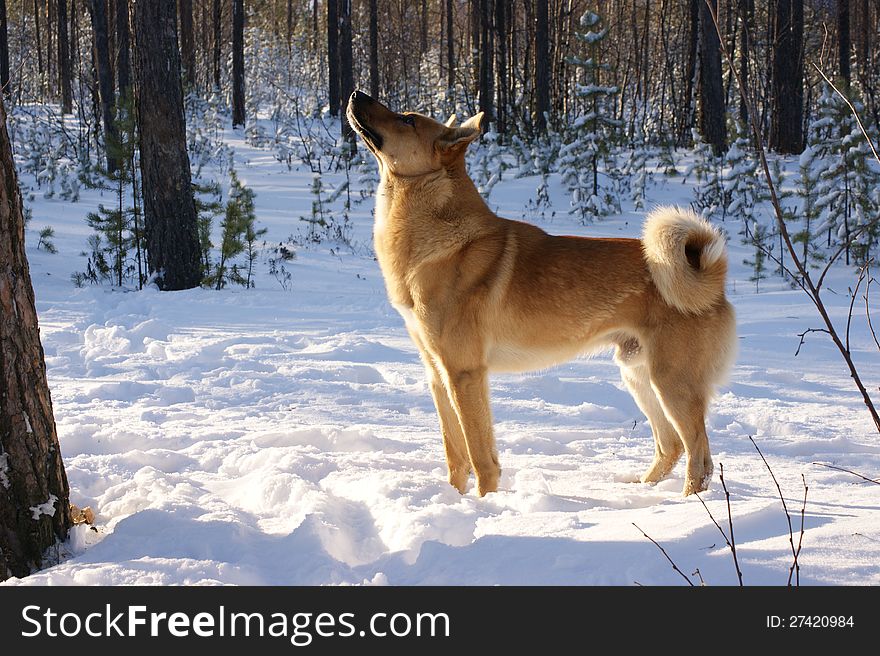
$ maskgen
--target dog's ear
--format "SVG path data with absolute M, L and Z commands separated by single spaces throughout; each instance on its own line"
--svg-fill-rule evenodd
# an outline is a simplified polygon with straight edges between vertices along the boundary
M 484 112 L 480 111 L 472 117 L 467 120 L 461 124 L 460 128 L 471 128 L 481 132 L 482 127 L 482 123 L 484 116 Z
M 480 112 L 466 121 L 458 127 L 448 127 L 446 131 L 437 139 L 435 146 L 447 160 L 451 159 L 455 157 L 466 149 L 468 145 L 479 138 L 481 134 L 480 126 L 484 113 Z
M 457 116 L 453 113 L 447 120 L 444 125 L 449 128 L 455 127 L 457 120 Z

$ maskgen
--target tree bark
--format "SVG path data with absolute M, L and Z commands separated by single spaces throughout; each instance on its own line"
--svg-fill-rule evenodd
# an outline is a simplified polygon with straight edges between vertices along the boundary
M 42 565 L 44 552 L 58 541 L 65 541 L 70 526 L 69 489 L 58 441 L 40 336 L 32 284 L 25 252 L 24 221 L 15 165 L 6 126 L 6 112 L 0 99 L 0 246 L 0 391 L 0 443 L 0 582 L 12 576 L 23 577 Z
M 769 141 L 770 149 L 781 154 L 799 154 L 803 149 L 803 0 L 775 0 L 773 9 L 774 15 L 774 35 L 771 122 Z
M 124 100 L 130 92 L 131 82 L 130 51 L 129 1 L 130 0 L 116 0 L 116 13 L 115 20 L 117 49 L 116 56 L 116 68 L 119 98 Z
M 545 133 L 547 126 L 546 117 L 550 110 L 550 66 L 549 41 L 548 0 L 536 0 L 535 5 L 536 18 L 535 27 L 535 110 L 534 124 L 536 131 L 540 134 Z
M 8 34 L 8 25 L 6 0 L 0 0 L 0 87 L 1 85 L 5 96 L 11 96 L 11 91 L 9 61 Z
M 850 5 L 849 0 L 837 0 L 837 20 L 838 42 L 838 54 L 840 75 L 844 83 L 844 90 L 848 92 L 851 82 L 850 51 L 851 47 L 850 28 Z
M 222 32 L 222 21 L 221 23 L 222 11 L 221 0 L 213 0 L 212 14 L 213 30 L 213 81 L 215 90 L 219 91 L 221 84 L 221 54 Z
M 495 41 L 497 81 L 496 87 L 497 91 L 496 114 L 496 132 L 503 135 L 507 131 L 508 91 L 507 46 L 507 24 L 508 18 L 506 9 L 507 3 L 500 0 L 495 0 Z
M 480 0 L 480 9 L 479 13 L 480 23 L 480 57 L 479 80 L 479 109 L 485 113 L 485 123 L 494 122 L 493 93 L 494 82 L 493 59 L 493 50 L 490 46 L 492 16 L 491 11 L 491 0 Z
M 61 106 L 62 114 L 72 114 L 72 69 L 70 53 L 70 44 L 68 34 L 68 23 L 67 0 L 58 0 L 57 13 L 59 86 L 61 93 Z
M 327 16 L 327 43 L 328 65 L 328 95 L 330 112 L 331 116 L 337 116 L 339 111 L 340 103 L 339 54 L 339 37 L 338 0 L 326 0 Z
M 111 69 L 108 37 L 107 0 L 91 0 L 89 5 L 93 32 L 95 61 L 97 72 L 106 155 L 107 171 L 112 174 L 117 168 L 117 163 L 111 152 L 118 141 L 118 136 L 115 124 L 115 100 L 113 78 Z
M 191 184 L 190 162 L 187 154 L 180 58 L 178 47 L 175 0 L 136 0 L 134 16 L 136 43 L 138 92 L 137 113 L 148 268 L 161 290 L 177 290 L 198 287 L 201 277 L 200 254 L 195 207 Z
M 339 45 L 340 67 L 340 98 L 342 102 L 347 102 L 355 89 L 353 69 L 352 16 L 352 0 L 339 0 Z M 356 134 L 348 121 L 347 114 L 343 108 L 341 112 L 342 120 L 342 133 L 348 142 L 351 155 L 356 151 Z
M 682 145 L 690 141 L 690 132 L 694 125 L 694 109 L 695 105 L 694 98 L 694 92 L 696 77 L 697 54 L 700 48 L 700 0 L 689 0 L 688 7 L 688 26 L 689 24 L 687 58 L 684 73 L 684 92 L 681 110 L 683 118 L 679 123 L 679 128 L 677 136 L 677 144 Z
M 245 90 L 244 67 L 244 0 L 232 0 L 232 61 L 233 85 L 232 122 L 233 126 L 245 126 Z
M 195 59 L 195 48 L 193 14 L 193 4 L 192 0 L 179 0 L 180 30 L 180 45 L 185 86 L 190 87 L 194 85 L 196 72 Z
M 700 134 L 711 145 L 715 155 L 720 156 L 727 150 L 724 93 L 722 78 L 720 43 L 709 6 L 703 1 L 700 5 L 700 74 L 699 78 L 700 104 Z M 711 0 L 717 16 L 718 0 Z
M 745 88 L 749 89 L 750 69 L 750 55 L 752 35 L 754 28 L 754 17 L 755 9 L 754 0 L 739 0 L 738 7 L 741 22 L 740 45 L 740 78 Z M 749 121 L 748 107 L 744 95 L 740 94 L 739 113 L 741 124 L 747 128 Z
M 454 36 L 454 5 L 453 0 L 446 0 L 446 46 L 447 68 L 447 85 L 448 95 L 450 100 L 454 99 L 455 79 Z
M 370 86 L 370 94 L 374 99 L 378 99 L 379 91 L 379 69 L 378 46 L 378 13 L 377 0 L 369 0 L 369 37 L 370 41 L 369 64 Z

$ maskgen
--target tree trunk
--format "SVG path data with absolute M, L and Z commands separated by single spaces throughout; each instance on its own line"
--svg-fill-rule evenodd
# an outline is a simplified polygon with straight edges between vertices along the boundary
M 179 0 L 180 30 L 180 45 L 185 87 L 191 87 L 194 85 L 196 72 L 195 59 L 195 48 L 193 14 L 193 4 L 192 0 Z
M 58 0 L 57 13 L 59 86 L 61 93 L 61 106 L 62 114 L 72 114 L 72 73 L 70 51 L 70 45 L 68 35 L 68 23 L 67 0 Z
M 536 19 L 535 24 L 535 112 L 534 123 L 536 131 L 540 134 L 545 133 L 547 128 L 546 117 L 550 110 L 550 71 L 548 5 L 548 0 L 536 0 L 535 5 Z
M 374 99 L 378 99 L 379 93 L 379 69 L 378 46 L 378 13 L 377 0 L 370 0 L 369 5 L 369 35 L 370 43 L 369 64 L 370 86 L 370 94 Z
M 427 0 L 421 0 L 420 17 L 420 56 L 424 56 L 428 49 L 428 7 Z
M 328 95 L 330 112 L 331 116 L 337 116 L 340 105 L 339 56 L 338 48 L 339 44 L 338 0 L 326 0 L 327 16 L 327 43 L 328 65 Z
M 232 56 L 233 90 L 232 126 L 245 126 L 245 91 L 244 68 L 244 0 L 232 0 Z
M 131 82 L 130 53 L 129 0 L 116 0 L 116 15 L 115 20 L 117 48 L 116 57 L 116 67 L 119 97 L 124 101 L 130 92 Z
M 198 287 L 201 277 L 200 254 L 195 206 L 191 184 L 190 162 L 187 153 L 179 50 L 178 50 L 175 0 L 138 0 L 135 5 L 134 20 L 136 40 L 138 93 L 137 118 L 140 141 L 140 161 L 148 267 L 161 290 L 177 290 Z
M 495 38 L 496 64 L 495 68 L 497 72 L 496 133 L 504 135 L 507 129 L 508 93 L 507 46 L 507 24 L 508 18 L 506 8 L 507 3 L 500 0 L 495 0 Z
M 491 0 L 480 0 L 480 58 L 479 81 L 479 109 L 485 113 L 485 123 L 494 122 L 493 93 L 494 82 L 493 59 L 493 54 L 490 42 L 492 17 L 491 12 Z
M 840 75 L 843 80 L 845 92 L 849 90 L 851 80 L 850 57 L 851 40 L 850 35 L 850 5 L 849 0 L 837 0 L 837 20 L 838 42 L 838 54 Z
M 684 145 L 690 141 L 690 132 L 694 125 L 694 92 L 696 77 L 697 54 L 700 47 L 700 6 L 701 0 L 689 0 L 688 9 L 689 26 L 687 59 L 684 74 L 684 93 L 681 110 L 684 119 L 680 121 L 677 139 L 678 145 Z
M 0 86 L 2 86 L 4 95 L 11 96 L 9 60 L 8 35 L 8 28 L 6 0 L 0 0 Z
M 772 110 L 769 143 L 770 149 L 781 154 L 796 154 L 803 151 L 803 0 L 775 0 L 773 65 L 772 96 L 771 100 Z
M 0 99 L 0 246 L 0 389 L 2 393 L 0 408 L 0 581 L 16 576 L 23 577 L 42 565 L 43 553 L 57 542 L 65 540 L 71 523 L 69 507 L 69 489 L 57 436 L 40 337 L 33 289 L 25 252 L 24 220 L 17 176 L 6 126 L 6 112 Z
M 722 78 L 720 42 L 708 4 L 704 2 L 700 4 L 700 74 L 699 78 L 700 96 L 700 131 L 703 138 L 711 145 L 716 156 L 722 155 L 727 150 L 724 94 Z M 718 0 L 711 0 L 717 15 Z
M 755 11 L 754 0 L 739 0 L 738 7 L 741 22 L 740 45 L 740 78 L 745 88 L 749 90 L 750 68 L 750 54 L 752 34 L 754 27 L 754 15 Z M 741 93 L 739 105 L 739 114 L 742 125 L 747 128 L 749 123 L 748 105 Z
M 447 84 L 448 96 L 450 101 L 454 100 L 455 78 L 454 38 L 454 7 L 453 0 L 446 0 L 446 45 L 447 67 Z
M 353 70 L 352 35 L 352 0 L 339 0 L 339 45 L 340 67 L 340 92 L 341 101 L 345 103 L 355 90 Z M 342 132 L 348 143 L 352 156 L 356 151 L 356 135 L 348 120 L 344 107 L 341 113 L 342 119 Z
M 42 93 L 44 86 L 44 66 L 43 61 L 42 34 L 40 16 L 40 9 L 38 0 L 33 0 L 33 4 L 35 24 L 35 38 L 37 54 L 38 76 L 38 87 Z
M 97 71 L 106 154 L 107 170 L 110 174 L 117 170 L 117 163 L 112 153 L 118 141 L 118 137 L 115 122 L 115 101 L 113 79 L 110 63 L 107 14 L 107 0 L 90 0 L 90 9 L 93 32 L 95 61 Z
M 219 91 L 221 86 L 221 54 L 222 32 L 222 21 L 221 23 L 222 11 L 221 0 L 213 0 L 213 8 L 212 12 L 213 26 L 213 81 L 215 90 Z

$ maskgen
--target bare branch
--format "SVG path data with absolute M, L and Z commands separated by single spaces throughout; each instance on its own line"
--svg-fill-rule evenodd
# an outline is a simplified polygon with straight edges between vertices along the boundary
M 789 572 L 788 585 L 790 587 L 794 572 L 799 569 L 797 561 L 800 545 L 796 548 L 794 544 L 791 517 L 789 512 L 780 486 L 773 471 L 759 447 L 750 434 L 749 439 L 758 452 L 766 467 L 776 487 L 787 519 L 789 530 L 789 539 L 794 560 Z
M 825 463 L 819 462 L 812 462 L 811 464 L 824 467 L 835 470 L 843 472 L 848 473 L 864 480 L 870 483 L 880 485 L 880 479 L 872 479 L 866 476 L 854 471 L 848 469 Z
M 801 522 L 799 540 L 794 556 L 793 568 L 795 569 L 796 585 L 799 586 L 799 572 L 800 566 L 798 560 L 802 545 L 805 529 L 805 512 L 808 489 L 804 475 L 802 473 L 802 478 L 804 489 L 804 495 L 801 513 Z
M 720 479 L 726 498 L 727 505 L 730 540 L 730 547 L 739 582 L 740 587 L 743 587 L 742 573 L 739 566 L 736 550 L 736 546 L 734 534 L 729 492 L 725 482 L 723 470 L 723 463 L 720 463 Z
M 828 330 L 821 328 L 810 328 L 798 334 L 800 341 L 797 348 L 795 353 L 795 357 L 798 356 L 802 346 L 805 344 L 805 339 L 806 335 L 813 332 L 820 333 L 824 333 L 828 334 Z
M 671 565 L 674 571 L 676 571 L 691 587 L 695 587 L 693 582 L 680 570 L 662 546 L 658 543 L 634 523 L 631 524 L 638 530 L 659 549 Z
M 867 273 L 867 271 L 873 260 L 869 259 L 863 266 L 860 271 L 855 288 L 852 292 L 852 294 L 847 317 L 845 336 L 845 344 L 847 353 L 850 353 L 850 331 L 855 300 L 860 286 L 865 278 Z

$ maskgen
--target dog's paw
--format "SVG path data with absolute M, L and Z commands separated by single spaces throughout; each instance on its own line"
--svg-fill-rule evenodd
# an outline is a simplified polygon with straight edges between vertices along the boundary
M 501 470 L 499 468 L 497 471 L 481 475 L 477 474 L 477 488 L 479 496 L 482 497 L 489 493 L 498 491 Z
M 453 470 L 449 472 L 448 479 L 449 484 L 457 490 L 462 495 L 466 493 L 468 481 L 470 474 L 470 468 L 462 470 Z

